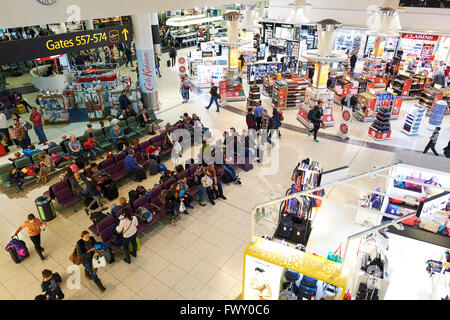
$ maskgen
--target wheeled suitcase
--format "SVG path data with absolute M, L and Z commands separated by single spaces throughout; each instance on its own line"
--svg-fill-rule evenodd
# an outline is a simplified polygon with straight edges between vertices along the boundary
M 135 180 L 138 182 L 142 182 L 141 181 L 146 179 L 147 177 L 145 171 L 141 170 L 137 171 L 136 172 Z
M 170 67 L 171 65 L 171 61 L 169 60 L 167 60 L 167 67 Z
M 5 248 L 5 250 L 9 252 L 12 259 L 16 264 L 19 263 L 29 256 L 29 252 L 27 248 L 26 243 L 23 241 L 18 239 L 18 236 L 17 239 L 12 239 Z
M 149 169 L 150 175 L 156 175 L 158 172 L 158 164 L 156 160 L 152 158 L 150 158 L 149 163 Z
M 112 183 L 105 185 L 103 189 L 104 196 L 109 200 L 113 200 L 117 198 L 119 194 L 117 185 L 115 183 Z

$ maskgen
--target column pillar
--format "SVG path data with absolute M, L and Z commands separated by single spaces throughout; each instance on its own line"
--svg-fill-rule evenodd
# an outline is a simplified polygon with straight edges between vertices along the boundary
M 94 27 L 93 20 L 91 19 L 87 20 L 84 21 L 86 31 L 87 30 L 94 30 Z
M 136 49 L 137 60 L 140 86 L 144 103 L 144 107 L 153 110 L 158 110 L 159 106 L 157 93 L 156 72 L 154 56 L 153 40 L 151 33 L 151 16 L 150 12 L 145 14 L 133 15 L 132 18 L 134 38 Z
M 161 54 L 161 41 L 159 31 L 159 23 L 158 14 L 157 12 L 153 12 L 152 14 L 151 12 L 151 24 L 153 41 L 153 45 L 155 53 L 159 55 Z

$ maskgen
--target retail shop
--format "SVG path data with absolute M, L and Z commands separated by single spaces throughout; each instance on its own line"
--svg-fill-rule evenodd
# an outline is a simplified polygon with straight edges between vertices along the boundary
M 304 159 L 296 166 L 292 178 L 294 183 L 284 197 L 259 204 L 254 207 L 252 222 L 252 238 L 244 253 L 243 298 L 250 300 L 268 299 L 273 300 L 373 300 L 398 299 L 405 296 L 404 286 L 412 287 L 414 294 L 439 300 L 449 294 L 449 274 L 445 270 L 450 271 L 449 240 L 450 176 L 446 172 L 404 164 L 395 164 L 354 176 L 348 176 L 348 166 L 324 172 L 318 162 Z M 355 227 L 348 230 L 360 230 L 342 239 L 338 248 L 320 249 L 308 246 L 309 239 L 315 237 L 316 230 L 329 227 L 320 224 L 335 219 L 339 210 L 354 211 Z M 336 199 L 332 196 L 324 197 L 332 187 L 348 190 L 346 200 Z M 269 224 L 275 230 L 273 235 L 254 236 L 258 225 Z M 374 189 L 368 186 L 370 176 L 386 183 Z M 407 254 L 412 254 L 416 257 L 414 265 L 407 261 Z M 279 208 L 279 215 L 267 215 L 271 208 Z M 407 156 L 398 155 L 403 161 L 408 162 Z M 417 281 L 410 283 L 412 274 Z M 327 218 L 316 219 L 319 215 Z

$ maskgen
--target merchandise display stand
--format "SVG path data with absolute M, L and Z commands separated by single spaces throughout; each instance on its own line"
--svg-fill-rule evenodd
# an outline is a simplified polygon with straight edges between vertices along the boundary
M 321 205 L 320 200 L 303 197 L 296 199 L 291 199 L 281 203 L 277 229 L 272 237 L 282 239 L 294 244 L 301 244 L 306 246 L 312 229 L 312 221 L 314 220 L 312 216 L 312 209 Z M 293 172 L 292 177 L 293 185 L 287 190 L 286 195 L 305 190 L 316 188 L 320 185 L 322 170 L 318 162 L 306 159 L 297 164 Z
M 291 79 L 286 79 L 287 86 L 287 90 L 286 107 L 289 108 L 300 107 L 302 103 L 303 103 L 305 99 L 306 89 L 310 86 L 310 82 L 305 78 L 301 78 L 295 75 L 291 75 Z
M 343 98 L 344 99 L 352 90 L 352 82 L 349 81 L 343 78 L 337 78 L 336 80 L 336 84 L 334 90 L 334 102 L 340 105 Z
M 424 75 L 412 75 L 411 77 L 412 81 L 410 90 L 409 91 L 409 97 L 414 98 L 416 98 L 420 97 L 423 90 L 425 86 L 427 79 L 428 78 Z
M 312 87 L 308 87 L 306 90 L 305 101 L 300 108 L 298 113 L 297 118 L 304 126 L 308 128 L 310 122 L 307 118 L 308 113 L 317 104 L 319 100 L 323 101 L 322 109 L 323 107 L 323 116 L 322 120 L 326 126 L 334 126 L 333 107 L 334 104 L 333 99 L 333 91 L 326 89 L 316 89 Z
M 249 88 L 249 95 L 247 99 L 247 106 L 246 104 L 247 109 L 249 108 L 253 108 L 252 109 L 256 106 L 261 105 L 261 97 L 260 90 L 259 86 L 255 85 L 251 85 Z
M 286 82 L 285 82 L 281 80 L 274 81 L 274 82 L 272 94 L 272 106 L 278 108 L 284 108 L 286 107 L 287 91 L 287 87 Z
M 69 113 L 67 107 L 67 99 L 61 94 L 39 94 L 37 97 L 40 107 L 40 111 L 42 114 L 45 124 L 69 123 Z
M 408 110 L 405 117 L 404 123 L 402 128 L 402 132 L 408 135 L 417 135 L 420 129 L 420 127 L 425 117 L 426 111 L 427 109 L 421 106 L 416 104 L 417 105 L 412 105 Z
M 437 127 L 441 126 L 444 117 L 447 109 L 447 102 L 442 100 L 440 100 L 435 103 L 433 108 L 431 112 L 428 124 L 428 128 L 429 130 L 433 130 Z
M 273 84 L 276 79 L 276 74 L 272 73 L 266 73 L 264 74 L 263 85 L 263 91 L 262 93 L 266 96 L 271 97 L 272 95 L 273 88 Z
M 389 108 L 381 107 L 377 113 L 376 118 L 369 128 L 369 133 L 368 131 L 369 136 L 378 141 L 389 140 L 391 136 L 390 113 Z
M 354 112 L 354 117 L 358 120 L 364 122 L 369 122 L 374 120 L 375 114 L 375 108 L 377 99 L 377 95 L 367 92 L 363 92 L 358 95 L 358 100 L 357 109 L 355 113 Z
M 428 109 L 427 111 L 427 115 L 429 115 L 434 106 L 436 102 L 437 101 L 442 99 L 443 95 L 443 91 L 432 87 L 427 87 L 422 91 L 418 104 Z
M 402 75 L 398 75 L 394 78 L 393 87 L 394 93 L 395 93 L 403 97 L 405 97 L 409 96 L 412 83 L 412 79 L 409 77 Z

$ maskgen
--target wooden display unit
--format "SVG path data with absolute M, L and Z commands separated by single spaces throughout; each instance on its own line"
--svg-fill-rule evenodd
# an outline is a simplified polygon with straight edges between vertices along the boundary
M 69 114 L 67 104 L 68 103 L 62 94 L 48 94 L 50 95 L 39 94 L 37 97 L 39 104 L 41 113 L 45 124 L 65 123 L 69 123 Z

